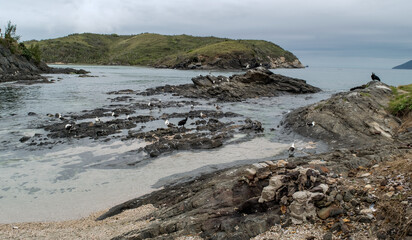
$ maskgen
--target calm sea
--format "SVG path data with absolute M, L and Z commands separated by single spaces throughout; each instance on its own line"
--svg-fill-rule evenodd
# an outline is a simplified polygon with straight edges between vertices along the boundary
M 264 136 L 227 145 L 219 149 L 213 150 L 178 152 L 162 156 L 153 160 L 134 151 L 146 144 L 139 140 L 121 141 L 117 138 L 107 142 L 89 139 L 71 140 L 52 146 L 32 147 L 25 143 L 20 143 L 19 139 L 24 136 L 32 137 L 36 134 L 48 134 L 39 127 L 50 122 L 46 114 L 79 112 L 101 107 L 110 107 L 113 96 L 106 92 L 127 89 L 142 91 L 146 88 L 168 84 L 172 85 L 190 83 L 191 78 L 200 74 L 207 75 L 208 71 L 187 71 L 138 67 L 110 66 L 69 66 L 89 70 L 92 78 L 81 78 L 76 75 L 49 75 L 57 81 L 52 84 L 23 85 L 14 83 L 0 83 L 0 223 L 15 222 L 71 219 L 85 216 L 91 212 L 101 210 L 152 191 L 171 181 L 195 176 L 202 173 L 225 167 L 284 157 L 287 149 L 296 136 L 289 135 L 279 130 L 269 132 L 269 128 L 276 128 L 284 114 L 298 107 L 320 101 L 339 91 L 345 91 L 351 88 L 368 82 L 372 71 L 378 75 L 383 82 L 392 85 L 412 84 L 412 71 L 384 69 L 317 68 L 295 69 L 277 69 L 273 72 L 306 80 L 307 82 L 324 90 L 320 93 L 305 95 L 287 95 L 275 98 L 253 99 L 239 103 L 225 103 L 222 110 L 240 113 L 262 122 L 266 130 Z M 212 110 L 214 105 L 209 102 L 197 100 L 202 104 L 196 108 Z M 163 127 L 163 120 L 147 123 L 148 129 Z M 183 100 L 177 96 L 153 96 L 164 101 Z M 131 168 L 122 163 L 130 161 L 142 161 L 141 165 Z M 163 109 L 164 112 L 186 112 L 191 109 L 179 108 Z M 150 98 L 133 95 L 133 102 L 147 102 Z M 161 113 L 142 110 L 135 114 L 151 114 L 158 118 Z M 242 72 L 222 72 L 213 71 L 213 75 L 230 75 Z M 304 146 L 310 139 L 299 138 L 298 145 Z M 323 151 L 327 148 L 318 142 L 317 151 Z M 233 141 L 245 138 L 240 134 Z M 29 116 L 28 112 L 35 112 L 35 116 Z M 179 121 L 172 118 L 170 122 Z

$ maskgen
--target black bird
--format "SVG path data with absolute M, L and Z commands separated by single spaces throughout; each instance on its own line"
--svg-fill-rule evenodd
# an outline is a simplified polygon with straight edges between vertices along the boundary
M 188 117 L 184 118 L 186 119 L 181 120 L 178 122 L 178 126 L 183 126 L 183 128 L 186 123 L 188 119 Z
M 374 80 L 375 82 L 375 80 L 380 81 L 380 78 L 372 72 L 372 73 L 371 77 L 373 81 Z

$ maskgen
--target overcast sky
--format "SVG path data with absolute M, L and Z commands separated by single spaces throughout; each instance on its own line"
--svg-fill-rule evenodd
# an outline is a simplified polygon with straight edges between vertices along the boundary
M 167 34 L 186 34 L 198 36 L 213 36 L 240 39 L 263 39 L 273 42 L 294 53 L 305 62 L 318 61 L 325 59 L 353 58 L 390 60 L 396 62 L 412 59 L 412 0 L 290 0 L 280 1 L 274 0 L 248 1 L 240 0 L 82 0 L 0 0 L 0 26 L 2 30 L 9 20 L 17 26 L 17 33 L 22 36 L 22 40 L 45 39 L 60 37 L 73 33 L 91 32 L 96 33 L 137 34 L 144 32 Z

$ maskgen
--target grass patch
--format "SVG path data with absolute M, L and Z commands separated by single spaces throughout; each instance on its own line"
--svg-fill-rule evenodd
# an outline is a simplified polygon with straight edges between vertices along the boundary
M 405 116 L 411 112 L 412 110 L 412 84 L 408 84 L 410 85 L 405 85 L 399 86 L 396 88 L 392 87 L 393 97 L 389 103 L 389 111 L 393 114 L 400 117 Z

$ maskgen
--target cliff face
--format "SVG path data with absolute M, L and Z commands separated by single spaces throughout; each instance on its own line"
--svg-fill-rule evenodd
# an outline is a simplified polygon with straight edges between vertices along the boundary
M 25 57 L 11 53 L 11 51 L 7 48 L 0 44 L 0 81 L 25 80 L 30 80 L 41 79 L 40 73 L 46 73 L 51 71 L 47 65 L 43 63 L 36 64 L 32 61 L 28 61 Z
M 52 68 L 48 66 L 43 62 L 37 63 L 27 60 L 23 55 L 14 54 L 7 48 L 0 44 L 0 82 L 12 81 L 21 80 L 31 80 L 46 79 L 39 74 L 56 73 L 69 73 L 84 74 L 88 72 L 81 70 L 77 70 L 69 68 Z

